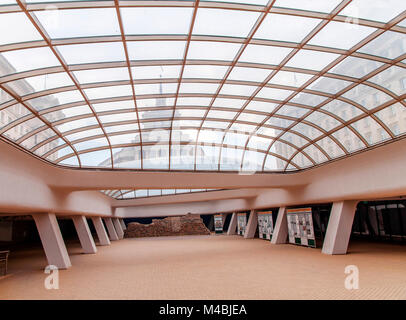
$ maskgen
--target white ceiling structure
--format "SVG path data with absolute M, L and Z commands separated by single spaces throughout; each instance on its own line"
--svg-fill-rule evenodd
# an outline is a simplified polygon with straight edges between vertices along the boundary
M 401 139 L 406 134 L 406 126 L 393 123 L 388 114 L 401 118 L 406 108 L 406 1 L 402 0 L 317 0 L 173 1 L 22 1 L 0 0 L 0 29 L 8 31 L 0 33 L 0 138 L 51 164 L 64 167 L 126 170 L 240 172 L 255 173 L 300 171 Z M 108 190 L 104 192 L 117 199 L 174 193 L 206 191 L 202 189 L 160 190 Z

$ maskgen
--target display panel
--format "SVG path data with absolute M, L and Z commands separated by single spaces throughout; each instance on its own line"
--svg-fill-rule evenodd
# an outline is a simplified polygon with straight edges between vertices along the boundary
M 272 211 L 267 211 L 265 212 L 258 212 L 257 216 L 258 218 L 258 226 L 259 238 L 262 239 L 272 240 L 273 228 L 273 224 Z
M 243 236 L 244 236 L 247 222 L 246 214 L 244 213 L 239 213 L 237 216 L 237 234 Z
M 215 233 L 218 234 L 223 233 L 223 216 L 221 215 L 215 215 L 214 218 Z
M 305 246 L 312 247 L 316 248 L 316 241 L 314 231 L 313 221 L 312 216 L 312 208 L 301 208 L 299 209 L 287 209 L 287 218 L 289 239 L 289 243 Z

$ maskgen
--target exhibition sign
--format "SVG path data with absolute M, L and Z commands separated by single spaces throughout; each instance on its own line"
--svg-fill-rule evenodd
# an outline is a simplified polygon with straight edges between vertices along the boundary
M 242 237 L 245 233 L 246 226 L 247 222 L 246 215 L 245 213 L 239 213 L 237 216 L 237 229 L 238 235 L 242 235 Z
M 271 240 L 273 231 L 273 226 L 272 211 L 268 211 L 264 212 L 258 212 L 257 217 L 258 215 L 258 224 L 259 238 Z
M 316 247 L 316 242 L 314 233 L 314 229 L 312 215 L 312 208 L 302 208 L 298 209 L 287 209 L 287 218 L 289 237 L 289 243 L 311 247 Z
M 214 218 L 215 233 L 223 233 L 223 219 L 222 215 L 215 215 Z

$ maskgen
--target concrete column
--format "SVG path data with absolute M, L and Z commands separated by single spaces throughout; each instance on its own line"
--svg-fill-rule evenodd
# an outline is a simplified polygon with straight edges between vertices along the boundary
M 123 231 L 127 229 L 127 228 L 125 224 L 124 219 L 120 218 L 119 220 Z
M 119 239 L 114 226 L 111 218 L 104 218 L 109 235 L 110 240 L 113 241 L 119 240 Z
M 339 202 L 334 202 L 332 208 L 330 216 L 322 249 L 322 253 L 327 254 L 346 254 L 351 233 L 352 229 L 353 221 L 358 201 L 343 201 Z
M 287 242 L 288 234 L 288 229 L 286 212 L 286 208 L 284 207 L 280 207 L 278 211 L 277 219 L 275 225 L 271 241 L 271 244 L 283 244 Z
M 54 213 L 50 213 L 46 214 L 36 214 L 32 216 L 36 224 L 40 237 L 47 259 L 49 265 L 54 265 L 60 269 L 68 269 L 71 265 L 70 259 L 63 239 L 60 230 L 56 217 Z
M 118 218 L 114 218 L 112 219 L 114 224 L 114 225 L 117 235 L 119 239 L 123 239 L 124 237 L 124 232 L 121 226 L 120 222 Z
M 256 231 L 258 223 L 257 212 L 256 210 L 251 210 L 248 222 L 247 223 L 246 230 L 244 236 L 246 239 L 254 238 Z
M 83 252 L 88 254 L 97 252 L 97 249 L 95 244 L 91 233 L 85 216 L 73 216 L 72 219 L 74 223 L 83 251 Z
M 96 230 L 99 241 L 99 244 L 103 246 L 108 245 L 110 245 L 110 241 L 105 228 L 103 224 L 102 219 L 99 217 L 92 217 L 92 221 Z
M 232 235 L 236 234 L 237 220 L 237 213 L 232 213 L 232 216 L 230 221 L 229 226 L 227 233 L 227 235 Z

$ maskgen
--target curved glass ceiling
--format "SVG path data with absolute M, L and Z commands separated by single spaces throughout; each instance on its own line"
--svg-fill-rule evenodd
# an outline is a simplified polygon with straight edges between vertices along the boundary
M 101 192 L 115 199 L 120 200 L 132 199 L 159 196 L 169 195 L 182 194 L 213 191 L 217 191 L 220 189 L 137 189 L 135 190 L 102 190 Z
M 65 166 L 145 170 L 238 171 L 258 172 L 298 170 L 315 166 L 376 145 L 392 141 L 406 134 L 406 2 L 402 0 L 326 0 L 158 1 L 22 1 L 0 0 L 0 83 L 0 136 L 52 163 Z

